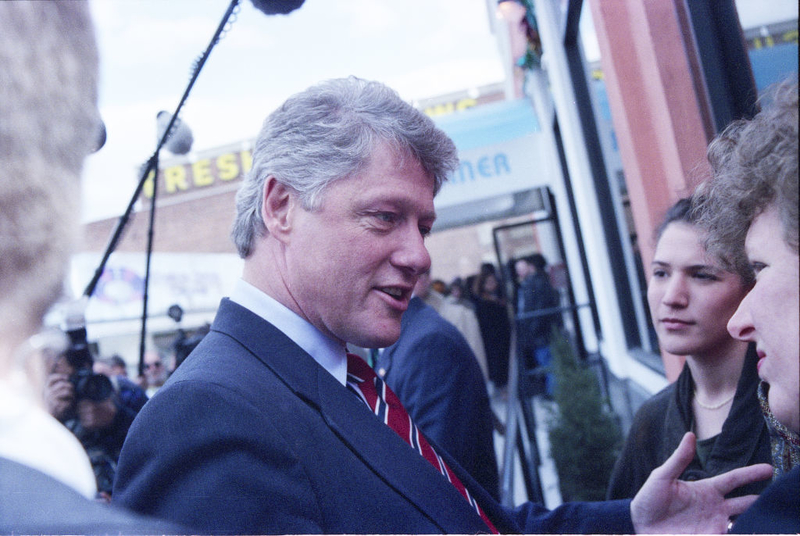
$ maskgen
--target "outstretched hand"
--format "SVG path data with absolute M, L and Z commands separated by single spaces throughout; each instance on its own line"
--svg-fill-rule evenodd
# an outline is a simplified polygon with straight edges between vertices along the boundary
M 769 464 L 758 464 L 733 470 L 711 478 L 692 482 L 679 481 L 679 477 L 694 457 L 696 438 L 691 432 L 685 434 L 677 449 L 664 464 L 654 470 L 631 503 L 631 516 L 636 533 L 724 533 L 731 517 L 740 514 L 756 500 L 757 495 L 724 499 L 725 495 L 737 488 L 748 483 L 768 479 L 773 473 Z

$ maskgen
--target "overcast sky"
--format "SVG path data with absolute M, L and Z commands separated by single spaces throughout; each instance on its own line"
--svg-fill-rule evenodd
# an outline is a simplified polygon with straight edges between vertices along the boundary
M 249 0 L 242 0 L 240 13 L 228 32 L 212 52 L 181 114 L 194 133 L 194 150 L 202 150 L 254 137 L 267 114 L 292 94 L 324 79 L 353 75 L 386 82 L 408 100 L 433 96 L 504 80 L 497 43 L 491 32 L 486 0 L 307 0 L 302 7 L 286 16 L 267 16 L 253 8 Z M 124 211 L 136 185 L 136 168 L 152 154 L 156 143 L 156 115 L 159 110 L 174 111 L 188 83 L 191 66 L 207 46 L 230 2 L 225 0 L 91 0 L 101 53 L 100 109 L 108 132 L 107 144 L 87 161 L 84 188 L 84 220 L 118 216 Z

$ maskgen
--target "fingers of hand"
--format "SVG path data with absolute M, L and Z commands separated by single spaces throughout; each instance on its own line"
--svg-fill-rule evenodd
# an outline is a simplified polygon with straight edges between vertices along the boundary
M 46 396 L 51 399 L 70 403 L 74 395 L 74 389 L 72 383 L 68 381 L 67 376 L 62 377 L 53 377 L 49 378 L 46 387 Z
M 772 466 L 768 464 L 756 464 L 749 466 L 735 469 L 712 478 L 711 480 L 715 488 L 723 495 L 725 495 L 737 488 L 750 483 L 765 480 L 772 476 Z
M 677 479 L 691 462 L 695 454 L 695 435 L 688 431 L 683 437 L 679 445 L 666 461 L 658 468 L 653 471 L 653 473 L 658 472 L 658 477 L 672 480 Z
M 65 374 L 50 374 L 47 378 L 46 385 L 49 389 L 59 385 L 66 384 L 71 386 L 71 382 L 69 382 L 69 377 Z
M 726 500 L 726 505 L 729 511 L 728 516 L 730 517 L 735 516 L 745 511 L 751 504 L 757 500 L 758 496 L 756 495 L 747 495 L 749 496 L 737 497 Z

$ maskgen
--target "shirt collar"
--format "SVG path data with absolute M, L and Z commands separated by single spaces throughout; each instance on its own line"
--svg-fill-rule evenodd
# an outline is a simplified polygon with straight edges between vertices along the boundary
M 259 289 L 239 278 L 230 296 L 231 300 L 256 314 L 276 327 L 317 361 L 320 365 L 337 379 L 342 385 L 346 385 L 347 371 L 346 349 L 337 342 L 329 338 L 310 323 L 282 304 Z

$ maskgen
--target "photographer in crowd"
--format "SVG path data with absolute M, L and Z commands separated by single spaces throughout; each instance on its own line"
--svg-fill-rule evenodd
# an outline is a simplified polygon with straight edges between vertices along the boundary
M 141 396 L 134 398 L 121 396 L 120 382 L 114 383 L 107 375 L 94 373 L 93 368 L 94 361 L 87 346 L 85 327 L 68 331 L 71 341 L 69 348 L 61 354 L 50 356 L 47 365 L 48 374 L 44 392 L 48 412 L 65 425 L 80 441 L 89 456 L 96 480 L 99 496 L 105 499 L 110 499 L 116 467 L 121 449 L 129 428 L 147 398 L 137 386 Z

